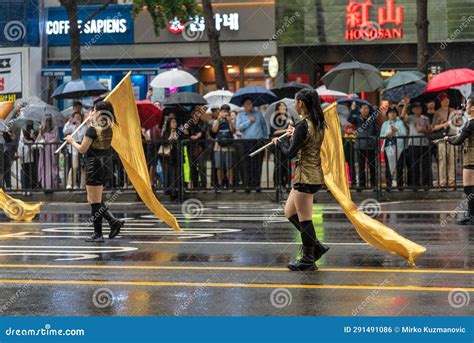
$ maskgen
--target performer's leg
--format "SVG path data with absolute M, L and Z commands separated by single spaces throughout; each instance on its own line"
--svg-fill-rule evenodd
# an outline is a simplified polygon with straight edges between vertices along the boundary
M 466 213 L 463 217 L 456 220 L 457 225 L 469 225 L 474 224 L 474 170 L 470 169 L 463 169 L 463 175 L 464 191 L 466 195 L 466 199 L 468 203 L 468 209 Z
M 105 203 L 101 202 L 101 204 L 104 209 L 103 217 L 108 221 L 110 229 L 109 238 L 112 239 L 116 237 L 120 232 L 120 230 L 124 225 L 124 221 L 116 218 L 110 210 L 106 205 Z
M 288 264 L 288 268 L 293 271 L 316 270 L 314 252 L 316 236 L 312 222 L 312 211 L 313 195 L 292 190 L 294 193 L 294 201 L 298 217 L 300 220 L 300 229 L 303 246 L 302 248 L 303 252 L 302 258 L 294 263 Z
M 93 223 L 94 229 L 94 234 L 85 240 L 88 242 L 103 243 L 104 241 L 102 234 L 102 222 L 103 214 L 105 210 L 102 206 L 101 202 L 103 186 L 94 186 L 86 185 L 88 203 L 91 205 L 91 218 Z
M 285 210 L 284 208 L 286 218 L 294 225 L 297 230 L 301 232 L 301 229 L 299 220 L 294 200 L 295 195 L 297 191 L 293 189 L 292 189 L 289 195 L 285 205 Z

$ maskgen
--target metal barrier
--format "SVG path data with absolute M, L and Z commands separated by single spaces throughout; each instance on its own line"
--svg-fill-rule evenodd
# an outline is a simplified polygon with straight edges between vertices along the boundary
M 281 199 L 283 195 L 291 186 L 291 177 L 294 167 L 292 163 L 276 146 L 252 158 L 247 155 L 270 140 L 194 140 L 185 139 L 173 141 L 157 141 L 144 143 L 144 149 L 152 183 L 155 189 L 169 195 L 172 200 L 182 201 L 187 192 L 220 191 L 275 191 L 277 200 Z M 376 138 L 344 139 L 343 143 L 348 177 L 352 189 L 361 190 L 375 190 L 378 196 L 383 190 L 429 189 L 443 187 L 455 188 L 461 179 L 462 159 L 461 148 L 452 146 L 444 142 L 433 144 L 428 137 L 397 137 L 392 139 Z M 10 143 L 0 145 L 0 186 L 7 190 L 30 192 L 40 191 L 51 192 L 85 188 L 84 156 L 67 147 L 58 156 L 53 153 L 60 143 L 29 143 L 18 146 Z M 117 155 L 113 152 L 110 156 L 110 168 L 112 172 L 107 188 L 134 189 L 131 184 Z

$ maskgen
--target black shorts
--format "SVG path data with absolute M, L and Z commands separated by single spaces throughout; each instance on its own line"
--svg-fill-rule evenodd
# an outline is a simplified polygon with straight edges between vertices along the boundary
M 319 191 L 322 187 L 322 185 L 309 184 L 301 183 L 296 183 L 292 188 L 299 192 L 311 194 L 314 194 Z
M 95 156 L 93 157 L 87 157 L 85 162 L 86 164 L 86 185 L 91 186 L 104 186 L 109 180 L 111 173 L 112 173 L 110 156 Z

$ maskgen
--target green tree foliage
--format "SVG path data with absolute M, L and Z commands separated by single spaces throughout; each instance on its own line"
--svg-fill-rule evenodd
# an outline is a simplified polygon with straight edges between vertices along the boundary
M 188 21 L 190 17 L 194 16 L 200 13 L 200 11 L 195 0 L 134 0 L 133 14 L 135 16 L 143 10 L 146 9 L 152 18 L 155 32 L 156 35 L 159 35 L 159 31 L 167 26 L 168 22 L 175 17 L 179 19 L 183 23 Z

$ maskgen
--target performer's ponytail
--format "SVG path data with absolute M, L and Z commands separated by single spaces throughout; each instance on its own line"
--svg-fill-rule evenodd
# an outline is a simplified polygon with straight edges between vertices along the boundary
M 305 88 L 301 90 L 296 94 L 296 100 L 301 100 L 304 104 L 310 118 L 315 128 L 322 129 L 325 127 L 325 121 L 323 112 L 321 107 L 319 95 L 317 93 L 314 89 Z

